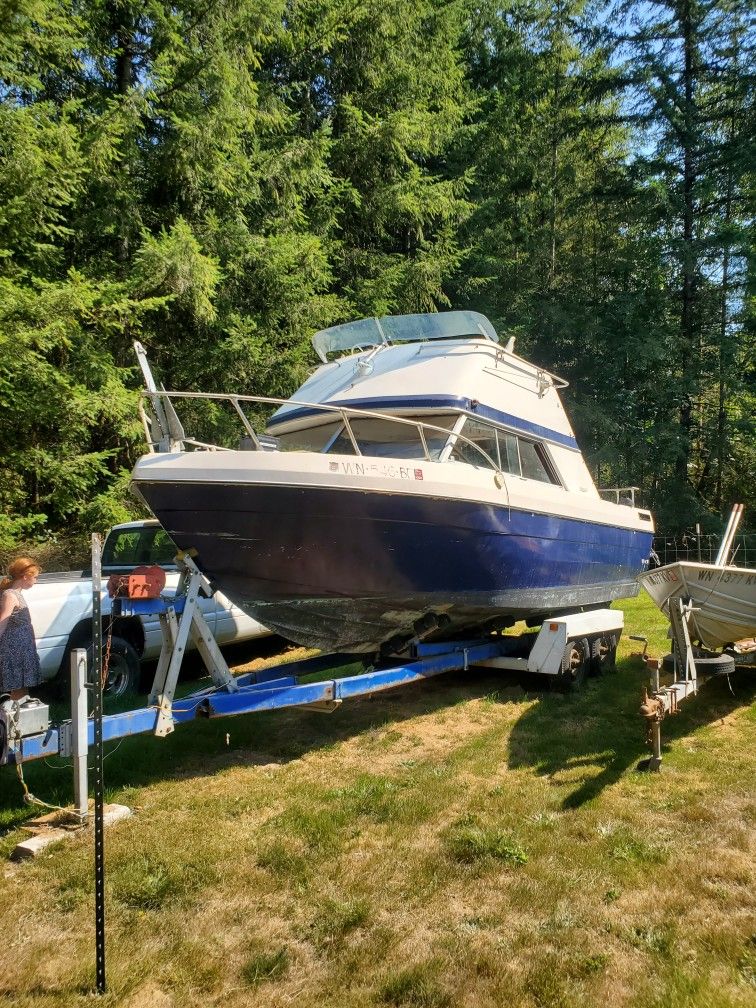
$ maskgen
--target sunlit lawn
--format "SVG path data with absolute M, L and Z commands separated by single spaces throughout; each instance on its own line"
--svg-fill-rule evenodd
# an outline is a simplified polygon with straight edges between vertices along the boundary
M 711 1008 L 752 1005 L 756 999 L 756 928 L 753 863 L 754 671 L 738 671 L 732 682 L 714 681 L 663 725 L 665 748 L 662 774 L 649 776 L 634 771 L 646 752 L 638 705 L 647 673 L 632 653 L 641 645 L 623 639 L 618 670 L 567 696 L 520 685 L 513 676 L 470 670 L 346 705 L 332 715 L 293 711 L 193 723 L 164 740 L 142 737 L 111 744 L 105 772 L 109 799 L 130 805 L 137 814 L 107 831 L 108 1004 L 139 1006 L 377 1006 L 634 1006 Z M 15 1005 L 60 1006 L 90 1002 L 94 976 L 92 837 L 81 835 L 30 864 L 5 863 L 1 900 L 0 992 Z M 0 769 L 0 844 L 6 857 L 21 835 L 21 791 L 11 768 Z M 70 801 L 70 772 L 60 759 L 26 766 L 30 789 L 55 803 Z M 651 653 L 664 652 L 666 624 L 644 596 L 625 603 L 626 632 L 647 634 Z

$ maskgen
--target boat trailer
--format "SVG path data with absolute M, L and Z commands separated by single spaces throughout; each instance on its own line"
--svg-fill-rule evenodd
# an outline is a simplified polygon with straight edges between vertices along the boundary
M 662 758 L 661 724 L 666 716 L 678 713 L 680 703 L 698 692 L 699 686 L 712 677 L 732 674 L 741 657 L 737 652 L 716 654 L 709 652 L 704 653 L 693 646 L 690 635 L 688 618 L 695 610 L 690 602 L 681 598 L 670 599 L 668 611 L 672 652 L 661 661 L 649 658 L 646 653 L 647 641 L 646 637 L 631 635 L 631 639 L 644 642 L 644 650 L 640 656 L 646 663 L 651 673 L 650 691 L 645 689 L 640 711 L 647 724 L 646 741 L 652 752 L 651 756 L 643 762 L 643 770 L 660 771 Z M 666 685 L 661 684 L 660 667 L 672 672 L 672 681 Z M 750 656 L 743 654 L 743 664 Z
M 546 675 L 563 688 L 581 685 L 588 673 L 612 666 L 625 619 L 621 610 L 599 609 L 547 619 L 539 631 L 519 635 L 493 634 L 485 639 L 426 643 L 416 640 L 405 663 L 367 669 L 357 674 L 316 678 L 367 657 L 363 655 L 321 655 L 234 677 L 203 617 L 199 603 L 200 594 L 212 594 L 212 586 L 188 552 L 177 556 L 180 578 L 175 597 L 164 598 L 150 585 L 150 572 L 134 572 L 125 593 L 111 583 L 114 606 L 123 615 L 158 613 L 163 631 L 163 645 L 146 707 L 101 716 L 102 742 L 147 733 L 162 737 L 197 718 L 214 718 L 288 708 L 299 708 L 328 712 L 336 710 L 347 699 L 369 695 L 449 672 L 480 666 Z M 81 648 L 71 654 L 71 719 L 50 724 L 48 706 L 34 697 L 0 703 L 0 764 L 20 764 L 52 755 L 73 758 L 76 813 L 85 819 L 87 812 L 86 762 L 88 749 L 96 740 L 96 719 L 87 717 L 87 653 Z M 176 700 L 175 694 L 181 663 L 191 636 L 210 674 L 213 684 Z M 101 646 L 107 656 L 107 639 Z

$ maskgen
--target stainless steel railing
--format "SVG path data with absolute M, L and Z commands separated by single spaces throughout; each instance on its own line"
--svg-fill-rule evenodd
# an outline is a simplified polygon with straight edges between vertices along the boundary
M 151 451 L 159 452 L 184 450 L 188 447 L 196 450 L 219 451 L 230 451 L 235 449 L 187 437 L 172 404 L 178 400 L 200 400 L 229 404 L 240 422 L 246 436 L 257 450 L 266 450 L 265 436 L 257 433 L 245 412 L 242 404 L 273 406 L 292 405 L 324 413 L 334 414 L 342 423 L 356 455 L 364 455 L 350 421 L 358 419 L 377 419 L 399 425 L 415 428 L 424 459 L 429 462 L 439 462 L 444 449 L 434 456 L 429 447 L 426 431 L 444 435 L 444 444 L 461 442 L 473 448 L 486 466 L 504 478 L 504 474 L 499 465 L 480 445 L 451 428 L 371 410 L 273 397 L 210 393 L 142 390 L 140 402 L 140 414 Z

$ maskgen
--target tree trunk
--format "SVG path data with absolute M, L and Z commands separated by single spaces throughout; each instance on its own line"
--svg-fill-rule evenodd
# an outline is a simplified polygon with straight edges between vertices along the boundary
M 694 238 L 696 171 L 695 130 L 695 86 L 698 61 L 691 0 L 683 0 L 680 11 L 684 61 L 683 74 L 684 99 L 682 136 L 683 158 L 683 229 L 681 311 L 680 327 L 683 381 L 682 385 L 680 411 L 681 449 L 678 459 L 678 477 L 681 482 L 688 482 L 692 448 L 693 406 L 699 383 L 701 346 L 696 307 L 696 271 Z

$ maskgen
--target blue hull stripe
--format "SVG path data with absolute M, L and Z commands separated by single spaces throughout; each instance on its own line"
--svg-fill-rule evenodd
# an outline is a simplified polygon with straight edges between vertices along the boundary
M 203 567 L 223 586 L 232 583 L 249 598 L 384 597 L 430 594 L 441 596 L 506 593 L 527 589 L 554 589 L 632 581 L 641 570 L 650 550 L 652 533 L 516 510 L 482 503 L 341 489 L 241 484 L 144 482 L 136 483 L 155 514 L 182 548 L 197 547 Z
M 346 401 L 338 400 L 331 401 L 326 405 L 349 407 L 378 411 L 420 409 L 462 410 L 503 425 L 533 437 L 552 442 L 574 449 L 578 448 L 575 438 L 480 403 L 473 405 L 474 401 L 464 397 L 444 396 L 431 396 L 427 397 L 398 397 L 394 398 L 380 397 L 359 399 Z M 273 434 L 278 424 L 309 416 L 316 416 L 320 411 L 311 407 L 292 408 L 284 407 L 273 416 L 268 429 Z

